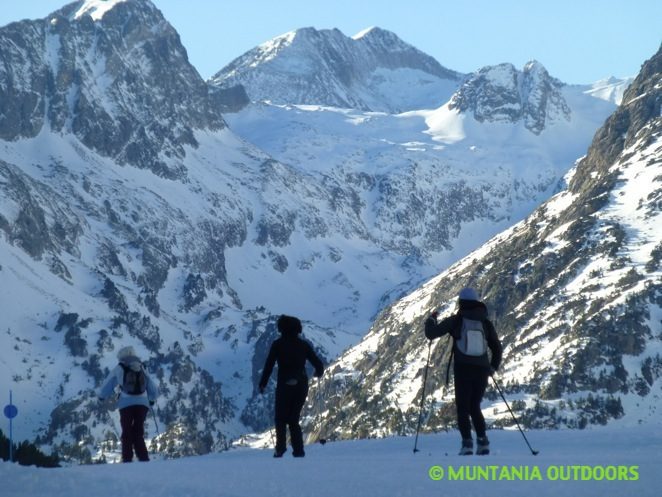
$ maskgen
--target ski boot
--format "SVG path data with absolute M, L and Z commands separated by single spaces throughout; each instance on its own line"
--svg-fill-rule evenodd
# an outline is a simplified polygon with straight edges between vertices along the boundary
M 490 451 L 489 446 L 489 441 L 487 437 L 485 436 L 481 436 L 483 437 L 477 437 L 477 447 L 476 454 L 479 455 L 488 455 Z
M 463 439 L 462 441 L 462 445 L 460 450 L 459 455 L 472 455 L 473 453 L 473 441 L 470 437 L 469 439 Z

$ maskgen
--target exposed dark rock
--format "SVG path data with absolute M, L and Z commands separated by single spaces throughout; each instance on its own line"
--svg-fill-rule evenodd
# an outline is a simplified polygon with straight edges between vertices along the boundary
M 188 311 L 204 301 L 207 296 L 205 289 L 204 281 L 200 274 L 193 275 L 189 273 L 183 287 L 184 310 Z
M 536 62 L 529 62 L 521 73 L 510 64 L 504 64 L 484 68 L 469 77 L 454 96 L 449 104 L 449 108 L 472 114 L 478 122 L 514 122 L 523 121 L 526 128 L 536 134 L 540 134 L 549 119 L 570 119 L 570 109 L 559 89 L 564 85 L 557 80 L 551 78 L 543 66 Z

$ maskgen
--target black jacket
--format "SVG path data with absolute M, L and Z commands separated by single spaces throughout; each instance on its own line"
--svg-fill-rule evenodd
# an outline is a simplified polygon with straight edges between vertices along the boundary
M 260 389 L 264 389 L 271 375 L 275 363 L 278 363 L 278 383 L 281 384 L 290 380 L 308 381 L 305 369 L 306 359 L 315 367 L 315 377 L 321 377 L 324 370 L 323 364 L 309 343 L 292 334 L 284 334 L 281 338 L 277 339 L 272 343 L 263 371 L 259 385 Z
M 482 302 L 467 300 L 459 300 L 460 305 L 457 313 L 437 323 L 435 317 L 431 316 L 425 321 L 425 334 L 428 339 L 434 339 L 449 334 L 454 338 L 454 354 L 456 367 L 463 364 L 470 365 L 497 370 L 501 364 L 502 354 L 502 346 L 492 322 L 487 318 L 487 307 Z M 467 356 L 459 351 L 455 342 L 459 338 L 463 317 L 482 322 L 486 340 L 491 353 L 491 360 L 487 354 L 477 357 Z

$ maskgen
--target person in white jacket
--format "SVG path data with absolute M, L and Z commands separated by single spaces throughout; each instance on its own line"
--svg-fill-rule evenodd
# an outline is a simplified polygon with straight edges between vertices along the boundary
M 103 401 L 113 395 L 119 385 L 120 391 L 117 406 L 120 411 L 122 455 L 122 462 L 132 462 L 134 453 L 139 461 L 150 461 L 144 438 L 144 425 L 149 408 L 155 401 L 158 395 L 157 387 L 145 370 L 133 347 L 129 346 L 120 349 L 117 355 L 119 363 L 111 372 L 99 391 L 99 400 Z

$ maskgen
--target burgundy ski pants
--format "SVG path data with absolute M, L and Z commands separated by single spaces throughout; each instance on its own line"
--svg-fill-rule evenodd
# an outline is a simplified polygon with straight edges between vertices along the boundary
M 148 407 L 141 405 L 134 405 L 120 409 L 120 420 L 122 431 L 121 437 L 122 451 L 122 462 L 130 462 L 133 460 L 134 450 L 136 456 L 139 461 L 149 461 L 148 453 L 144 438 L 144 425 L 148 411 Z

